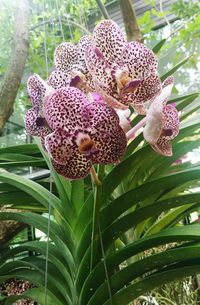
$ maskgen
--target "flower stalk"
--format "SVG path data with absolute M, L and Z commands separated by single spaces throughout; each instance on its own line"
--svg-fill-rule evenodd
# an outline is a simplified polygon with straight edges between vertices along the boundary
M 101 181 L 99 180 L 98 176 L 94 167 L 92 166 L 90 170 L 90 174 L 93 182 L 95 186 L 96 185 L 98 187 L 102 185 Z
M 92 270 L 97 260 L 98 253 L 97 253 L 99 242 L 99 214 L 100 208 L 102 205 L 102 185 L 101 183 L 99 184 L 94 183 L 94 199 L 93 218 L 92 230 L 91 243 L 91 255 L 90 266 L 90 270 Z M 98 177 L 93 167 L 93 170 L 98 178 L 99 175 L 98 181 L 101 182 L 99 181 L 103 178 L 104 172 L 104 166 L 100 166 L 99 164 L 98 169 Z
M 143 118 L 143 119 L 130 130 L 126 133 L 127 140 L 130 140 L 135 138 L 135 136 L 136 132 L 146 124 L 146 117 Z

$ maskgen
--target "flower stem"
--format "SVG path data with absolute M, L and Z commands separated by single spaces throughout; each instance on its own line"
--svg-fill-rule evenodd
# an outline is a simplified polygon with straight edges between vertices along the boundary
M 90 170 L 91 177 L 93 182 L 96 186 L 101 186 L 101 181 L 100 181 L 96 172 L 93 166 Z
M 99 214 L 100 208 L 102 204 L 102 187 L 101 182 L 99 185 L 100 180 L 99 179 L 96 181 L 97 174 L 96 173 L 94 169 L 92 176 L 92 178 L 95 172 L 94 192 L 94 198 L 93 217 L 92 231 L 91 242 L 91 255 L 90 266 L 90 270 L 92 270 L 96 263 L 98 254 L 99 236 L 99 229 L 98 231 L 99 225 Z M 104 174 L 104 166 L 98 166 L 99 168 L 98 173 L 100 178 L 102 178 Z M 95 182 L 97 182 L 98 180 L 98 183 Z
M 139 129 L 145 125 L 146 121 L 146 117 L 144 117 L 141 121 L 130 130 L 126 133 L 127 140 L 133 139 L 135 138 L 135 134 Z

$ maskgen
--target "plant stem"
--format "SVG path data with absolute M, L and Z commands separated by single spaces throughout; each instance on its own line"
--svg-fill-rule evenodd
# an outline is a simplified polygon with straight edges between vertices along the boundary
M 96 172 L 93 166 L 90 170 L 91 177 L 93 182 L 96 186 L 101 186 L 101 181 L 100 181 Z
M 90 270 L 92 270 L 96 263 L 97 259 L 97 253 L 99 241 L 99 229 L 98 231 L 99 225 L 99 211 L 102 204 L 102 185 L 98 183 L 94 183 L 94 199 L 93 218 L 92 230 L 91 243 L 91 255 L 90 266 Z M 99 177 L 100 179 L 103 177 L 104 173 L 104 166 L 99 166 L 98 173 L 98 177 L 99 175 L 98 181 L 100 182 Z M 95 171 L 94 171 L 96 175 L 97 178 L 97 175 Z
M 139 129 L 145 125 L 146 121 L 146 117 L 144 117 L 139 123 L 126 133 L 126 136 L 128 140 L 133 139 L 135 138 L 135 134 Z

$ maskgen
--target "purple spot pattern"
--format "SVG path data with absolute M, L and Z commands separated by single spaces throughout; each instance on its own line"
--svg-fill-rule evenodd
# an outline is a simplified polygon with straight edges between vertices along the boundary
M 56 49 L 54 53 L 54 62 L 56 70 L 52 72 L 47 81 L 54 89 L 58 89 L 64 87 L 69 86 L 73 83 L 72 80 L 77 76 L 81 75 L 80 80 L 76 87 L 83 91 L 83 92 L 87 93 L 94 90 L 94 86 L 93 83 L 92 78 L 87 68 L 85 61 L 85 51 L 91 42 L 91 37 L 86 35 L 82 37 L 76 46 L 71 43 L 65 42 L 61 43 Z
M 152 144 L 151 145 L 154 150 L 160 154 L 166 156 L 172 156 L 172 147 L 171 140 L 172 140 L 178 135 L 179 131 L 179 120 L 178 113 L 177 109 L 173 106 L 169 104 L 164 106 L 163 105 L 162 114 L 162 128 L 160 136 L 156 143 Z
M 61 71 L 57 70 L 54 70 L 50 75 L 47 81 L 47 83 L 55 89 L 58 89 L 64 87 L 69 86 L 71 80 L 69 76 Z
M 157 74 L 157 67 L 158 65 L 156 57 L 152 51 L 142 44 L 138 42 L 132 42 L 126 43 L 123 34 L 116 23 L 111 20 L 104 20 L 95 27 L 93 35 L 93 43 L 90 44 L 86 50 L 86 54 L 85 56 L 88 69 L 92 75 L 96 90 L 110 106 L 123 109 L 133 106 L 134 110 L 140 114 L 145 115 L 147 106 L 143 107 L 143 104 L 152 102 L 155 97 L 159 95 L 162 89 L 161 81 Z M 135 80 L 140 81 L 136 87 L 131 89 L 130 83 Z M 128 93 L 123 89 L 128 88 L 130 89 Z M 125 73 L 125 77 L 121 76 Z
M 33 106 L 37 106 L 40 107 L 42 103 L 42 100 L 45 94 L 46 90 L 45 86 L 42 83 L 39 78 L 37 74 L 33 74 L 35 75 L 30 76 L 27 82 L 27 88 L 28 94 L 31 100 Z
M 124 36 L 119 27 L 114 21 L 110 20 L 102 20 L 95 28 L 93 34 L 94 41 L 95 45 L 101 52 L 104 56 L 107 61 L 112 64 L 116 63 L 120 60 L 123 48 L 126 41 Z
M 119 118 L 114 109 L 110 108 L 104 103 L 89 102 L 84 94 L 76 88 L 69 87 L 58 89 L 55 93 L 50 96 L 45 105 L 45 116 L 49 125 L 54 131 L 45 138 L 45 146 L 53 161 L 52 163 L 56 171 L 67 178 L 72 179 L 78 179 L 83 178 L 88 175 L 91 167 L 94 163 L 102 164 L 115 163 L 121 158 L 126 148 L 127 142 L 125 133 L 119 125 Z M 85 151 L 81 151 L 80 146 L 81 140 L 88 138 L 91 144 L 92 142 L 92 147 Z
M 47 134 L 51 132 L 51 130 L 48 125 L 44 117 L 43 110 L 43 104 L 45 96 L 46 90 L 48 86 L 45 87 L 45 83 L 41 80 L 39 76 L 35 74 L 28 79 L 27 84 L 27 90 L 31 100 L 33 107 L 27 111 L 25 119 L 25 126 L 28 133 L 33 136 L 38 136 L 42 138 L 44 138 Z

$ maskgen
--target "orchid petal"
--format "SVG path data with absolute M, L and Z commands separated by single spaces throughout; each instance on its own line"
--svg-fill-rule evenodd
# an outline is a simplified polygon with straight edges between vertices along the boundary
M 129 73 L 129 76 L 132 78 L 143 79 L 148 77 L 152 74 L 156 74 L 157 69 L 158 65 L 157 59 L 154 53 L 144 45 L 138 42 L 134 41 L 126 44 L 121 57 L 121 64 L 125 70 L 126 69 Z
M 66 163 L 65 165 L 64 165 L 57 163 L 53 160 L 52 159 L 52 164 L 57 173 L 65 177 L 66 178 L 73 180 L 74 179 L 82 179 L 86 177 L 89 174 L 91 166 L 92 166 L 92 161 L 87 159 L 84 155 L 79 153 L 78 150 L 76 151 L 74 151 L 73 155 L 67 158 Z
M 77 61 L 77 48 L 71 43 L 63 42 L 55 49 L 54 58 L 54 63 L 56 68 L 61 71 L 66 73 L 71 70 L 71 69 L 74 63 L 75 65 Z
M 82 36 L 77 45 L 77 55 L 79 64 L 87 70 L 85 60 L 85 53 L 88 46 L 91 45 L 92 41 L 92 36 L 86 35 L 84 36 Z M 86 72 L 85 70 L 84 72 Z
M 130 109 L 123 110 L 117 109 L 116 112 L 119 117 L 120 121 L 119 124 L 123 130 L 124 132 L 128 132 L 131 128 L 131 121 L 130 119 L 131 113 Z
M 164 123 L 163 128 L 163 137 L 164 137 L 169 140 L 171 140 L 175 138 L 178 135 L 179 131 L 179 118 L 177 109 L 173 106 L 173 105 L 169 104 L 163 107 L 163 119 Z M 168 132 L 167 134 L 167 131 L 170 131 L 170 133 Z
M 147 78 L 142 80 L 141 82 L 136 88 L 134 92 L 125 94 L 122 99 L 127 101 L 125 102 L 131 103 L 135 111 L 142 115 L 146 114 L 146 112 L 149 106 L 156 97 L 156 96 L 160 94 L 161 90 L 161 83 L 160 78 L 156 75 L 151 75 L 151 76 Z
M 157 101 L 154 101 L 150 106 L 147 112 L 146 119 L 146 126 L 144 127 L 143 134 L 146 141 L 151 144 L 155 144 L 158 140 L 161 134 L 163 126 L 163 105 Z
M 47 81 L 47 83 L 55 89 L 58 89 L 64 87 L 69 86 L 71 80 L 69 76 L 59 70 L 56 70 L 52 72 L 49 77 Z
M 173 76 L 169 76 L 162 84 L 162 90 L 160 94 L 156 97 L 154 101 L 156 102 L 160 102 L 161 103 L 166 104 L 167 101 L 171 94 L 174 83 L 174 79 Z
M 58 130 L 46 136 L 45 141 L 45 147 L 48 152 L 53 160 L 54 158 L 54 161 L 60 164 L 66 164 L 67 160 L 73 153 L 74 144 L 73 146 L 71 135 L 66 132 L 62 130 Z
M 174 77 L 171 75 L 169 76 L 163 81 L 162 86 L 163 88 L 169 85 L 172 85 L 173 87 L 174 83 Z
M 87 49 L 85 54 L 87 66 L 89 71 L 92 75 L 94 78 L 94 82 L 98 82 L 99 84 L 103 84 L 103 86 L 108 87 L 113 86 L 114 82 L 115 82 L 112 74 L 112 70 L 109 64 L 106 60 L 101 52 L 96 48 L 94 48 L 90 45 Z
M 129 104 L 125 103 L 124 104 L 119 101 L 118 100 L 118 96 L 114 89 L 112 92 L 112 87 L 105 87 L 101 88 L 99 84 L 96 81 L 95 83 L 95 87 L 96 91 L 100 94 L 102 98 L 106 103 L 109 106 L 113 108 L 124 110 L 128 108 Z
M 165 137 L 160 137 L 157 142 L 153 145 L 150 146 L 158 153 L 164 156 L 168 156 L 168 157 L 172 156 L 172 146 L 171 141 L 164 138 Z
M 127 142 L 125 134 L 121 127 L 119 125 L 119 118 L 115 110 L 109 107 L 104 104 L 99 102 L 100 103 L 94 103 L 90 104 L 87 108 L 87 115 L 90 120 L 91 128 L 91 137 L 95 144 L 95 149 L 98 151 L 92 157 L 93 163 L 102 163 L 104 164 L 117 162 L 122 156 L 126 148 Z
M 92 156 L 92 160 L 94 163 L 101 164 L 117 163 L 122 157 L 125 151 L 127 144 L 127 140 L 124 132 L 120 126 L 119 125 L 114 129 L 110 129 L 110 131 L 107 130 L 105 134 L 101 134 L 101 135 L 97 133 L 93 135 L 93 139 L 95 143 L 95 148 L 97 149 L 98 153 L 97 153 Z
M 45 119 L 45 118 L 40 115 L 40 112 L 38 107 L 33 107 L 27 111 L 25 119 L 25 126 L 27 131 L 30 135 L 35 136 L 44 137 L 51 132 L 50 128 L 49 128 Z
M 93 35 L 96 47 L 101 51 L 107 61 L 111 63 L 118 62 L 116 61 L 120 60 L 125 42 L 125 39 L 123 34 L 119 27 L 114 21 L 110 20 L 104 20 L 100 22 L 99 23 L 94 29 Z
M 77 89 L 72 87 L 65 87 L 67 88 L 62 88 L 55 91 L 55 93 L 50 96 L 47 100 L 45 104 L 44 109 L 45 117 L 49 125 L 53 130 L 61 128 L 66 131 L 73 130 L 74 128 L 78 128 L 82 127 L 84 123 L 82 119 L 83 107 L 89 103 L 84 93 Z
M 27 90 L 30 97 L 31 101 L 34 107 L 35 106 L 41 106 L 43 98 L 44 98 L 46 90 L 47 84 L 45 87 L 45 82 L 38 76 L 40 75 L 35 74 L 31 76 L 30 76 L 27 82 Z

